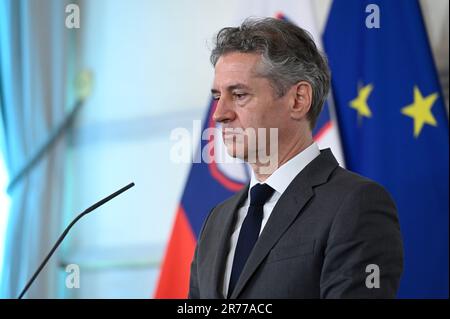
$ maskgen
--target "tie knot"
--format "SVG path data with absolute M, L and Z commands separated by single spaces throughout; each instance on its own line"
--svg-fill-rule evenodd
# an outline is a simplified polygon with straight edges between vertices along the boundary
M 250 193 L 250 205 L 253 206 L 263 206 L 266 202 L 271 196 L 273 194 L 274 190 L 273 188 L 266 184 L 257 184 L 251 188 Z

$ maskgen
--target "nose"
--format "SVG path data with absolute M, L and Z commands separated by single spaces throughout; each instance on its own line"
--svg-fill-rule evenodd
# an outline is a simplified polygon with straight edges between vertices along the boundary
M 222 98 L 220 98 L 217 102 L 215 111 L 213 115 L 213 119 L 215 122 L 222 123 L 227 123 L 234 120 L 236 116 L 235 112 L 232 109 L 226 101 Z

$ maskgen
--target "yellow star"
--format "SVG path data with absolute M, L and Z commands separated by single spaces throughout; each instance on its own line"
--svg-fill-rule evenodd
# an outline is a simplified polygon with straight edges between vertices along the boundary
M 437 126 L 437 123 L 431 111 L 431 109 L 439 94 L 434 93 L 424 98 L 421 93 L 418 87 L 416 85 L 414 88 L 414 101 L 413 103 L 402 108 L 401 113 L 414 119 L 414 136 L 417 138 L 419 135 L 425 123 L 433 126 Z
M 358 114 L 359 117 L 363 116 L 367 117 L 371 117 L 372 115 L 371 111 L 367 103 L 367 100 L 370 94 L 373 89 L 373 85 L 372 84 L 368 84 L 358 90 L 358 96 L 350 102 L 350 107 L 356 110 L 357 110 Z

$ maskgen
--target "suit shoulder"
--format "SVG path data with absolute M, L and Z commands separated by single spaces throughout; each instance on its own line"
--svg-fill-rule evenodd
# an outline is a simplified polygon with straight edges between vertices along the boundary
M 323 194 L 325 193 L 330 200 L 333 198 L 335 203 L 342 203 L 343 200 L 347 199 L 358 198 L 364 201 L 368 197 L 372 199 L 379 199 L 389 202 L 395 206 L 395 203 L 392 197 L 385 187 L 377 182 L 356 173 L 348 170 L 341 167 L 337 167 L 330 176 L 327 182 L 316 189 L 316 191 Z
M 338 187 L 347 191 L 349 188 L 354 189 L 360 187 L 366 188 L 366 187 L 370 188 L 374 188 L 381 189 L 387 192 L 384 186 L 373 180 L 361 175 L 346 169 L 339 166 L 333 173 L 330 177 L 328 185 Z

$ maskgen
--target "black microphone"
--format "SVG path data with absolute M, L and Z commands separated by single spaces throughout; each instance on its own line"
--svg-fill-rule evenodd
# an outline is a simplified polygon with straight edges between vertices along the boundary
M 91 206 L 84 211 L 80 214 L 68 225 L 55 244 L 49 253 L 40 265 L 34 274 L 28 282 L 20 294 L 18 299 L 22 299 L 22 298 L 37 277 L 48 261 L 75 223 L 84 216 L 89 213 L 101 206 L 115 197 L 126 191 L 135 185 L 133 182 L 122 188 L 110 195 Z

